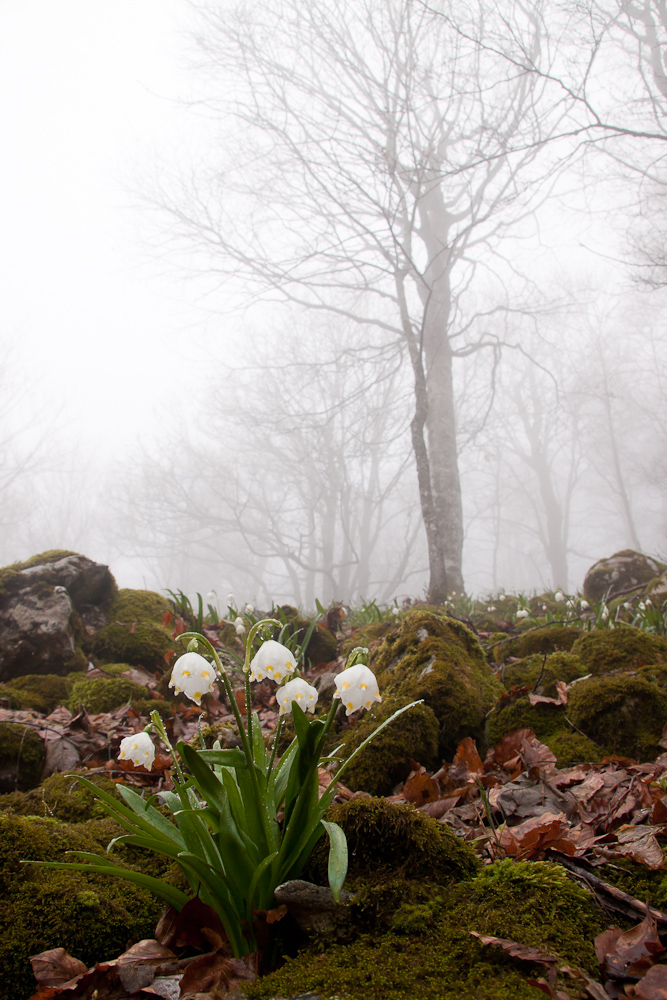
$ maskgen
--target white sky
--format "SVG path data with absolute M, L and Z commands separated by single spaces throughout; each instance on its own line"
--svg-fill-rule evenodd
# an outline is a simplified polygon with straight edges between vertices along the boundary
M 140 250 L 141 219 L 129 186 L 171 153 L 187 146 L 189 130 L 202 128 L 173 98 L 185 92 L 190 78 L 185 66 L 189 10 L 184 0 L 5 0 L 0 5 L 0 211 L 2 294 L 0 298 L 0 343 L 14 342 L 28 374 L 29 405 L 61 407 L 66 435 L 121 453 L 142 427 L 150 427 L 153 408 L 178 387 L 202 317 L 185 299 L 185 288 L 150 264 Z

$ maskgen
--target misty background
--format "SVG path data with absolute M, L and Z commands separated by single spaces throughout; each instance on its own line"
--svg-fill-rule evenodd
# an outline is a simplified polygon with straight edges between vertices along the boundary
M 417 0 L 275 0 L 191 4 L 184 0 L 30 0 L 0 6 L 2 295 L 0 299 L 0 564 L 50 548 L 74 549 L 110 566 L 121 586 L 235 594 L 262 606 L 414 596 L 578 588 L 593 561 L 625 547 L 667 557 L 665 368 L 667 24 L 658 2 L 421 2 Z

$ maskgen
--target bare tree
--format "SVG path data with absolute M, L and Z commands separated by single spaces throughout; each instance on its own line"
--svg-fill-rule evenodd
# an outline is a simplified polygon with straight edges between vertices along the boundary
M 203 3 L 200 43 L 209 82 L 198 107 L 220 123 L 227 155 L 222 165 L 199 171 L 176 197 L 167 183 L 154 200 L 170 210 L 173 240 L 188 252 L 188 262 L 237 290 L 244 284 L 271 300 L 344 317 L 357 326 L 361 343 L 391 350 L 401 342 L 411 371 L 413 399 L 411 438 L 429 559 L 429 598 L 441 602 L 449 589 L 462 590 L 463 521 L 459 473 L 453 366 L 456 360 L 497 342 L 494 317 L 526 303 L 508 291 L 518 280 L 502 251 L 509 233 L 519 231 L 547 190 L 558 157 L 548 155 L 548 140 L 557 136 L 570 107 L 569 95 L 544 103 L 553 58 L 543 20 L 543 4 L 490 3 L 474 0 L 458 3 L 456 26 L 420 3 L 401 0 L 259 0 L 235 7 Z M 481 40 L 503 36 L 502 52 L 481 44 Z M 516 64 L 529 56 L 530 66 L 517 72 Z

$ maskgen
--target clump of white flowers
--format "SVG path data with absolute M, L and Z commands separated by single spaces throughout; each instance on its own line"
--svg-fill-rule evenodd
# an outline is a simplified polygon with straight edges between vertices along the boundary
M 516 615 L 516 619 L 524 619 L 530 616 L 530 612 L 526 609 L 521 609 L 517 610 Z
M 184 654 L 175 662 L 169 683 L 169 687 L 173 687 L 175 694 L 183 693 L 197 704 L 201 704 L 202 696 L 212 690 L 216 677 L 215 671 L 211 664 L 202 656 L 198 653 L 190 651 Z
M 134 735 L 126 737 L 121 741 L 120 748 L 119 759 L 124 760 L 131 760 L 136 766 L 143 765 L 148 769 L 151 770 L 155 757 L 155 747 L 148 733 L 141 732 Z
M 347 716 L 360 709 L 368 709 L 376 702 L 382 701 L 379 691 L 376 677 L 370 668 L 360 662 L 337 675 L 334 680 L 336 689 L 334 697 L 340 698 L 346 709 Z
M 259 649 L 250 663 L 250 681 L 260 681 L 267 677 L 271 680 L 280 683 L 292 674 L 296 668 L 296 661 L 291 651 L 280 643 L 274 640 L 267 640 Z
M 296 702 L 303 710 L 313 712 L 318 699 L 318 690 L 301 678 L 295 678 L 278 689 L 276 696 L 280 709 L 279 716 L 291 713 L 292 709 L 292 702 Z

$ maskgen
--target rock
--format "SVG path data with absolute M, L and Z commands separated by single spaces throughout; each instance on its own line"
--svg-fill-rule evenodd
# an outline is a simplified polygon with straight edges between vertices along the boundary
M 657 577 L 667 570 L 667 566 L 655 559 L 634 550 L 627 549 L 617 552 L 609 558 L 599 560 L 588 571 L 584 580 L 583 593 L 587 601 L 611 600 L 617 597 L 639 591 Z
M 105 622 L 104 613 L 117 589 L 114 579 L 107 567 L 76 553 L 57 550 L 35 556 L 25 562 L 0 569 L 0 681 L 31 674 L 51 674 L 62 675 L 85 668 L 87 660 L 80 646 L 86 629 L 93 631 Z
M 329 886 L 321 886 L 298 879 L 284 883 L 276 888 L 275 897 L 278 904 L 287 906 L 288 910 L 296 921 L 300 929 L 306 933 L 326 934 L 333 930 L 335 923 L 335 915 L 344 911 L 344 904 L 351 898 L 351 894 L 345 891 L 341 893 L 341 902 L 337 903 Z
M 80 648 L 81 625 L 68 593 L 63 586 L 50 587 L 47 583 L 42 583 L 32 590 L 29 585 L 4 600 L 0 606 L 0 682 L 28 674 L 52 674 L 63 675 L 86 667 L 86 658 Z

